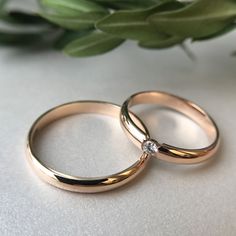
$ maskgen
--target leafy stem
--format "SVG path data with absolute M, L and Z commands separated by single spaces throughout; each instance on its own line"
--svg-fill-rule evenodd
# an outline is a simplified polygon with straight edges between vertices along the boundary
M 23 26 L 21 30 L 8 30 L 0 29 L 0 44 L 15 46 L 30 46 L 39 44 L 49 40 L 51 43 L 52 48 L 56 48 L 71 56 L 80 57 L 98 55 L 109 51 L 116 48 L 126 40 L 133 40 L 142 48 L 156 49 L 169 48 L 175 46 L 180 46 L 186 50 L 184 46 L 185 40 L 190 39 L 194 42 L 212 39 L 228 33 L 235 29 L 236 11 L 236 0 L 201 0 L 191 1 L 165 0 L 40 0 L 40 9 L 35 13 L 10 10 L 6 9 L 7 0 L 0 0 L 0 21 L 15 28 L 19 25 Z M 33 25 L 34 31 L 30 31 Z M 47 35 L 53 35 L 53 37 L 47 37 Z

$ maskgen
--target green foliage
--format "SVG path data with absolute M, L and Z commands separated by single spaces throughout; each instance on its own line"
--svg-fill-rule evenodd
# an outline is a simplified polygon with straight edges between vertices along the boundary
M 39 33 L 27 33 L 9 32 L 1 32 L 0 30 L 0 44 L 14 46 L 32 46 L 34 43 L 39 41 L 42 40 L 42 35 Z
M 8 23 L 14 24 L 33 25 L 48 25 L 51 23 L 46 20 L 38 15 L 38 14 L 22 12 L 18 11 L 13 11 L 6 13 L 7 12 L 2 12 L 0 15 L 0 20 L 4 21 Z
M 73 31 L 67 30 L 63 32 L 62 33 L 55 41 L 54 44 L 54 48 L 59 50 L 63 50 L 66 46 L 67 45 L 71 42 L 77 39 L 85 36 L 91 33 L 91 31 L 90 30 L 78 31 Z
M 108 8 L 116 10 L 126 9 L 144 9 L 152 6 L 161 1 L 155 0 L 89 0 L 100 4 Z
M 111 14 L 100 21 L 95 26 L 102 31 L 111 34 L 124 38 L 132 39 L 140 41 L 153 41 L 158 40 L 161 38 L 166 37 L 166 33 L 163 33 L 159 31 L 152 25 L 146 20 L 150 15 L 160 12 L 166 11 L 170 9 L 177 9 L 183 6 L 181 3 L 174 1 L 170 2 L 157 4 L 153 7 L 143 10 L 128 10 L 118 11 Z
M 41 2 L 40 2 L 42 7 L 49 11 L 56 12 L 61 15 L 77 16 L 81 13 L 101 12 L 107 12 L 107 9 L 91 1 L 92 2 L 85 0 L 41 0 Z
M 100 19 L 104 17 L 109 13 L 107 9 L 95 3 L 84 0 L 42 0 L 41 3 L 45 10 L 40 15 L 49 21 L 56 24 L 61 27 L 65 29 L 74 30 L 78 30 L 76 31 L 87 29 L 94 28 L 95 23 Z
M 194 38 L 203 37 L 216 33 L 222 30 L 235 20 L 236 16 L 236 0 L 198 0 L 187 6 L 181 9 L 167 12 L 157 13 L 149 17 L 148 16 L 148 21 L 154 25 L 155 25 L 157 29 L 168 34 Z
M 70 43 L 64 48 L 64 52 L 69 55 L 74 56 L 80 57 L 96 55 L 104 53 L 109 51 L 115 48 L 121 44 L 124 40 L 105 33 L 97 32 L 93 32 L 93 33 L 81 37 L 75 40 Z
M 235 29 L 236 13 L 236 0 L 196 0 L 192 2 L 181 2 L 177 0 L 40 0 L 41 9 L 36 13 L 32 13 L 6 10 L 6 6 L 7 0 L 0 0 L 0 21 L 5 22 L 13 26 L 22 25 L 24 29 L 20 32 L 0 30 L 0 44 L 19 46 L 26 46 L 35 44 L 39 44 L 48 38 L 52 43 L 52 47 L 58 49 L 71 56 L 80 57 L 102 54 L 115 48 L 121 44 L 126 40 L 134 40 L 141 48 L 158 49 L 167 48 L 178 45 L 182 47 L 186 39 L 190 39 L 194 42 L 212 39 L 223 35 L 230 32 Z M 34 25 L 36 32 L 30 32 L 28 26 Z M 54 34 L 53 39 L 47 36 L 46 34 Z
M 49 21 L 65 29 L 76 30 L 78 31 L 81 30 L 94 28 L 94 25 L 96 22 L 97 21 L 105 16 L 105 14 L 100 12 L 93 12 L 89 13 L 81 13 L 77 16 L 67 16 L 52 14 L 43 13 L 40 15 Z

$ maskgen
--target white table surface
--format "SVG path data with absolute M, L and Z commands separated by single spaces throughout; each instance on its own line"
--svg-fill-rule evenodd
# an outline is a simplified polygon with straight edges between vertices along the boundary
M 0 57 L 0 226 L 0 235 L 117 235 L 174 235 L 187 236 L 192 235 L 225 236 L 236 235 L 236 125 L 235 121 L 236 111 L 236 59 L 229 55 L 236 48 L 235 33 L 215 40 L 203 43 L 196 43 L 190 46 L 197 57 L 195 63 L 188 59 L 181 49 L 177 48 L 168 50 L 152 51 L 139 49 L 134 43 L 129 42 L 114 51 L 102 56 L 78 59 L 68 58 L 59 52 L 45 51 L 31 53 L 9 48 L 1 48 Z M 77 194 L 61 190 L 41 181 L 32 171 L 26 162 L 24 149 L 26 135 L 31 124 L 41 113 L 56 105 L 74 100 L 95 99 L 109 101 L 120 104 L 132 93 L 149 89 L 166 91 L 182 96 L 198 103 L 212 115 L 220 128 L 222 141 L 219 153 L 210 162 L 193 166 L 183 166 L 166 163 L 153 159 L 148 167 L 135 181 L 117 190 L 98 194 Z M 112 173 L 130 165 L 138 158 L 141 152 L 129 142 L 121 130 L 118 123 L 109 118 L 83 115 L 70 118 L 56 123 L 47 130 L 38 146 L 38 150 L 43 160 L 53 167 L 68 173 L 88 176 Z M 155 138 L 174 144 L 185 144 L 189 147 L 203 145 L 206 140 L 199 129 L 187 119 L 172 112 L 153 109 L 147 109 L 140 113 Z

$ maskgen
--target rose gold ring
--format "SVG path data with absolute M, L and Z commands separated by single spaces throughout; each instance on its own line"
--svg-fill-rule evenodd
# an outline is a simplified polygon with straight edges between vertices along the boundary
M 212 156 L 217 151 L 219 144 L 219 131 L 213 119 L 202 109 L 197 105 L 192 102 L 177 96 L 168 93 L 155 91 L 147 91 L 134 94 L 130 97 L 123 103 L 121 111 L 120 116 L 121 123 L 124 129 L 128 136 L 132 139 L 134 143 L 138 146 L 146 153 L 150 155 L 169 162 L 187 164 L 192 164 L 201 162 L 206 160 Z M 209 138 L 210 144 L 209 146 L 197 149 L 191 149 L 181 148 L 169 145 L 164 143 L 162 145 L 155 140 L 150 138 L 149 132 L 141 130 L 134 119 L 132 117 L 129 108 L 133 106 L 139 104 L 156 104 L 170 108 L 184 114 L 198 124 L 202 128 Z
M 126 169 L 118 173 L 112 175 L 101 177 L 79 177 L 61 173 L 44 165 L 35 154 L 35 138 L 38 133 L 45 127 L 54 121 L 62 118 L 68 116 L 84 113 L 96 113 L 100 114 L 114 117 L 119 119 L 120 106 L 113 104 L 104 102 L 92 101 L 78 101 L 61 105 L 54 108 L 48 111 L 39 117 L 32 126 L 29 132 L 27 140 L 27 146 L 26 150 L 29 163 L 36 172 L 42 179 L 51 184 L 59 188 L 71 191 L 78 192 L 84 192 L 88 193 L 99 192 L 110 190 L 118 187 L 130 181 L 138 174 L 143 170 L 150 156 L 144 153 L 133 165 Z M 141 120 L 140 122 L 138 118 L 131 114 L 132 119 L 134 120 L 140 129 L 146 132 L 145 126 L 143 126 Z

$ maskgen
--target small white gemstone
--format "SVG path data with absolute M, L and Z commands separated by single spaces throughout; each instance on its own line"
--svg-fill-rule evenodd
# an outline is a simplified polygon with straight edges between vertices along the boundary
M 149 154 L 153 154 L 158 152 L 158 150 L 159 144 L 154 140 L 148 139 L 150 140 L 145 140 L 142 145 L 142 148 L 145 153 Z

